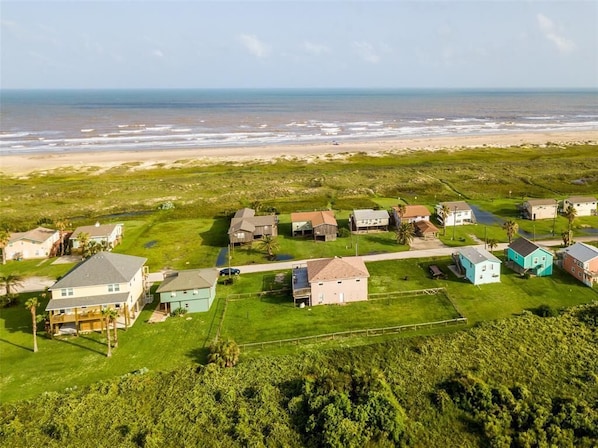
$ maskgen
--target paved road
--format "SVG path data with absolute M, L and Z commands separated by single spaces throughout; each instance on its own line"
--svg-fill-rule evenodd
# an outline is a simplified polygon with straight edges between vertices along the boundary
M 366 262 L 434 257 L 449 256 L 458 250 L 458 247 L 441 247 L 437 248 L 368 255 L 362 255 L 363 260 Z M 280 270 L 289 270 L 298 265 L 303 265 L 309 260 L 293 260 L 274 263 L 260 264 L 254 264 L 239 266 L 234 266 L 241 270 L 241 273 L 252 273 L 273 271 Z M 23 286 L 17 289 L 18 292 L 25 292 L 42 291 L 46 288 L 54 284 L 56 280 L 46 277 L 29 277 L 23 281 Z M 547 240 L 538 242 L 540 245 L 553 247 L 562 245 L 562 240 Z M 598 240 L 597 236 L 576 237 L 575 241 L 585 242 L 589 242 Z M 509 245 L 506 243 L 499 243 L 494 251 L 502 251 Z M 160 273 L 151 273 L 157 282 L 161 277 Z M 483 248 L 485 244 L 471 246 Z

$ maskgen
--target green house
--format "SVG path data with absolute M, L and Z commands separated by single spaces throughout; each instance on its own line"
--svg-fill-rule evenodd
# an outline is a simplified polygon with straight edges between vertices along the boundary
M 529 273 L 538 276 L 548 276 L 552 274 L 553 256 L 552 252 L 522 237 L 520 237 L 512 242 L 508 247 L 506 251 L 507 255 L 507 266 L 519 273 Z
M 195 269 L 193 270 L 186 270 L 169 273 L 156 291 L 159 295 L 161 305 L 166 312 L 170 313 L 180 308 L 189 312 L 205 312 L 209 310 L 215 298 L 218 273 L 217 269 Z

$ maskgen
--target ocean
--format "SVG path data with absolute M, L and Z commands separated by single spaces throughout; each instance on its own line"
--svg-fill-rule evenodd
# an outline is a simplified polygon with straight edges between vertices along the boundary
M 119 150 L 166 150 L 170 148 L 245 147 L 268 145 L 382 140 L 457 135 L 469 136 L 529 132 L 598 130 L 598 90 L 409 90 L 373 89 L 182 90 L 4 90 L 0 92 L 0 149 L 2 154 L 84 152 Z

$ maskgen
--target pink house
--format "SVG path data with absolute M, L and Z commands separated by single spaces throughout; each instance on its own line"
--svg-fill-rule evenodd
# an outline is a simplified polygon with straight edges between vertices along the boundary
M 598 283 L 598 248 L 579 242 L 565 249 L 563 253 L 563 269 L 571 275 L 586 285 L 592 287 L 594 283 Z
M 309 260 L 306 266 L 298 266 L 293 269 L 293 296 L 296 304 L 303 303 L 308 306 L 312 306 L 324 304 L 339 304 L 367 300 L 368 296 L 368 283 L 369 273 L 361 257 L 336 257 L 329 259 Z

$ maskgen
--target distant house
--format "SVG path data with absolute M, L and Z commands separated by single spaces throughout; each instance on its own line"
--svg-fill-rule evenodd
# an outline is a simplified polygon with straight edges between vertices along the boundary
M 471 246 L 461 248 L 458 252 L 458 258 L 460 266 L 468 280 L 475 285 L 500 282 L 500 277 L 501 261 L 495 256 L 483 248 L 479 248 Z
M 77 227 L 69 238 L 70 244 L 72 249 L 77 249 L 81 247 L 81 235 L 86 233 L 89 237 L 89 243 L 94 242 L 100 244 L 105 244 L 109 250 L 113 248 L 121 242 L 124 232 L 124 228 L 123 224 L 101 224 L 98 222 L 94 225 Z
M 188 312 L 205 312 L 209 310 L 215 298 L 218 275 L 218 270 L 213 269 L 204 269 L 184 270 L 171 273 L 165 276 L 164 280 L 156 290 L 159 295 L 161 304 L 164 310 L 168 313 L 172 312 L 178 309 L 182 309 Z
M 554 199 L 530 199 L 522 203 L 521 207 L 522 217 L 525 219 L 533 220 L 546 219 L 552 219 L 557 216 L 558 202 Z
M 301 212 L 291 213 L 292 236 L 313 236 L 315 240 L 332 241 L 336 240 L 338 232 L 338 225 L 336 220 L 332 211 L 327 210 L 325 211 Z
M 249 208 L 244 208 L 237 211 L 231 220 L 230 226 L 228 232 L 230 244 L 239 244 L 250 243 L 267 235 L 274 236 L 278 236 L 278 219 L 276 215 L 272 215 L 256 216 L 254 210 Z
M 306 266 L 298 266 L 292 269 L 292 284 L 293 296 L 296 304 L 304 303 L 308 306 L 312 306 L 324 304 L 338 304 L 368 300 L 368 283 L 369 273 L 361 257 L 336 257 L 328 259 L 311 260 L 307 262 Z
M 16 232 L 11 234 L 4 251 L 5 260 L 35 259 L 46 258 L 53 255 L 60 240 L 60 231 L 42 227 L 38 227 L 26 232 Z
M 432 222 L 425 220 L 414 221 L 415 235 L 426 240 L 430 239 L 434 239 L 438 237 L 439 230 Z
M 394 222 L 399 224 L 403 222 L 414 223 L 420 221 L 430 221 L 430 213 L 427 207 L 420 205 L 405 205 L 404 211 L 402 215 L 400 214 L 400 210 L 398 206 L 393 206 L 392 210 Z
M 592 287 L 594 283 L 598 283 L 598 248 L 579 242 L 563 250 L 563 258 L 562 263 L 563 269 L 575 278 L 588 286 Z
M 507 266 L 519 273 L 529 273 L 536 276 L 549 276 L 552 274 L 553 256 L 552 252 L 523 237 L 520 237 L 513 241 L 508 247 L 506 251 L 507 259 Z
M 387 231 L 390 218 L 388 211 L 384 210 L 362 209 L 354 210 L 350 217 L 350 221 L 352 226 L 352 230 L 357 231 L 366 231 L 376 230 Z
M 471 224 L 475 223 L 475 216 L 470 206 L 465 201 L 456 201 L 452 202 L 443 202 L 436 205 L 435 210 L 438 221 L 441 225 L 450 226 Z M 441 212 L 445 205 L 447 207 L 449 212 L 444 220 Z
M 594 216 L 598 214 L 598 203 L 596 197 L 573 196 L 564 200 L 562 210 L 565 211 L 571 205 L 577 212 L 576 216 Z
M 49 314 L 50 324 L 52 333 L 68 331 L 94 331 L 103 329 L 102 308 L 113 308 L 119 312 L 119 322 L 127 328 L 150 299 L 147 278 L 146 258 L 106 252 L 99 252 L 76 266 L 49 288 L 52 297 L 45 309 Z

